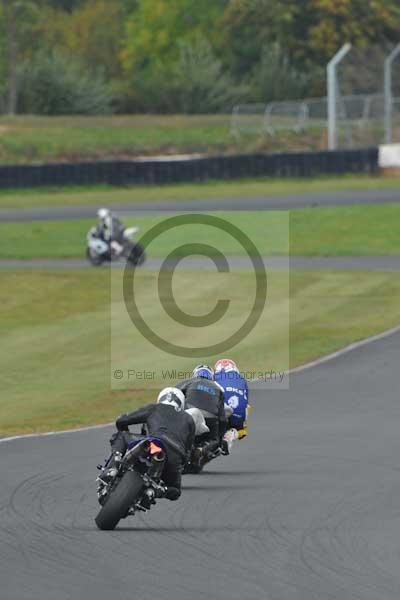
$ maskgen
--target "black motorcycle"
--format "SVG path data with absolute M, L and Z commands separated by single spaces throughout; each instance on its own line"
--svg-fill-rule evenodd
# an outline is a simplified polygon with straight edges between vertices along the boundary
M 166 452 L 161 440 L 151 436 L 134 438 L 129 444 L 127 451 L 121 460 L 112 469 L 108 468 L 109 459 L 104 465 L 97 468 L 102 471 L 97 479 L 98 485 L 97 495 L 101 508 L 95 519 L 97 527 L 102 530 L 112 530 L 116 527 L 120 520 L 134 514 L 138 511 L 146 511 L 156 503 L 156 499 L 165 496 L 166 488 L 161 478 L 166 459 Z M 109 470 L 115 470 L 114 474 L 110 477 Z
M 197 474 L 201 473 L 205 465 L 221 455 L 226 455 L 229 453 L 224 443 L 222 449 L 221 447 L 211 450 L 208 448 L 208 444 L 203 442 L 196 442 L 192 450 L 190 457 L 186 463 L 182 474 Z

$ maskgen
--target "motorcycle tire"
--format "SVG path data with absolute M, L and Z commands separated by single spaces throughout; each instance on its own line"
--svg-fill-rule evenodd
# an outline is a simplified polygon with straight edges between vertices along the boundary
M 204 468 L 204 464 L 200 464 L 195 465 L 191 463 L 189 463 L 185 465 L 183 472 L 183 474 L 200 474 Z
M 95 523 L 100 530 L 114 530 L 120 520 L 128 515 L 129 510 L 137 501 L 141 496 L 144 486 L 143 481 L 139 474 L 133 471 L 127 471 L 122 478 L 116 487 L 112 490 L 95 519 Z
M 128 258 L 128 262 L 129 262 L 131 266 L 139 266 L 143 264 L 146 258 L 146 255 L 143 247 L 139 243 L 134 245 L 129 254 Z
M 92 255 L 89 248 L 87 248 L 86 251 L 86 256 L 88 260 L 92 266 L 100 266 L 102 265 L 104 261 L 102 257 L 99 255 Z

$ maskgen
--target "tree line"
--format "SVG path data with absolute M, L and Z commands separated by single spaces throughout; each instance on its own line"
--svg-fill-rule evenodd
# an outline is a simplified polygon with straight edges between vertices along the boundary
M 324 95 L 325 64 L 346 40 L 362 48 L 375 44 L 393 44 L 399 42 L 400 22 L 400 4 L 398 0 L 111 0 L 0 0 L 0 96 L 3 112 L 46 114 L 95 114 L 145 112 L 172 113 L 207 113 L 228 111 L 237 102 L 261 102 Z

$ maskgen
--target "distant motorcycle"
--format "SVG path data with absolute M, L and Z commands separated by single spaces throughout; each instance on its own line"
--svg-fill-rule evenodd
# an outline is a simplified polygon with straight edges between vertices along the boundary
M 87 246 L 86 255 L 90 263 L 94 266 L 99 266 L 106 262 L 112 262 L 125 259 L 130 266 L 137 266 L 143 264 L 146 258 L 144 249 L 142 245 L 132 240 L 133 235 L 139 231 L 139 228 L 135 227 L 126 228 L 123 232 L 121 241 L 112 241 L 108 243 L 102 239 L 97 234 L 97 228 L 93 226 L 87 235 Z
M 162 440 L 149 436 L 135 438 L 129 443 L 128 450 L 115 468 L 115 474 L 110 478 L 107 474 L 107 460 L 104 466 L 98 466 L 101 472 L 97 479 L 98 485 L 97 495 L 101 508 L 95 519 L 97 527 L 102 530 L 113 530 L 121 520 L 140 511 L 145 511 L 155 504 L 157 498 L 162 498 L 165 494 L 166 489 L 162 480 L 162 474 L 166 460 L 166 453 Z

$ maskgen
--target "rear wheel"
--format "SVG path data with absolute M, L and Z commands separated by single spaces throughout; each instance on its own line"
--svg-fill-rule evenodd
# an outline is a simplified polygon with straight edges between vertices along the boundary
M 113 491 L 111 492 L 95 519 L 97 527 L 101 530 L 113 530 L 121 519 L 127 516 L 130 508 L 134 505 L 141 496 L 144 486 L 142 478 L 135 471 L 127 471 L 123 476 L 121 480 Z
M 203 469 L 205 463 L 202 449 L 203 450 L 201 446 L 200 446 L 193 449 L 189 462 L 185 465 L 184 469 L 184 473 L 191 474 L 199 474 Z
M 145 251 L 141 244 L 137 243 L 130 248 L 127 260 L 131 265 L 132 266 L 139 266 L 143 264 L 146 258 Z
M 183 473 L 184 474 L 199 474 L 202 472 L 204 465 L 195 465 L 191 463 L 188 463 L 185 467 Z

